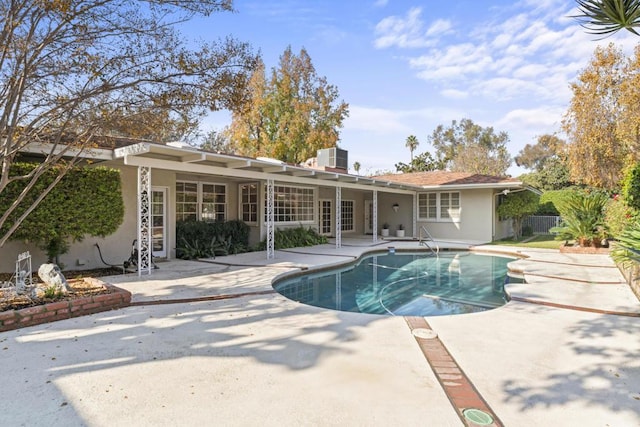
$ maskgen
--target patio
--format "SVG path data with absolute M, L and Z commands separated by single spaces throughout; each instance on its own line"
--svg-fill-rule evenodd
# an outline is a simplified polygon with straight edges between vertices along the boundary
M 7 398 L 0 403 L 3 424 L 12 425 L 239 425 L 420 425 L 463 425 L 403 318 L 366 315 L 324 310 L 295 303 L 271 291 L 271 281 L 284 273 L 337 264 L 357 258 L 371 243 L 344 240 L 342 249 L 331 245 L 288 251 L 276 251 L 276 258 L 266 263 L 264 253 L 253 253 L 202 262 L 180 261 L 161 263 L 151 276 L 113 276 L 107 281 L 133 292 L 133 307 L 7 332 L 0 335 Z M 524 272 L 529 284 L 508 284 L 508 291 L 518 300 L 484 313 L 427 318 L 430 326 L 504 425 L 640 425 L 640 336 L 640 304 L 606 255 L 561 255 L 556 252 L 491 246 L 477 248 L 515 252 L 530 258 L 514 261 L 515 268 Z M 418 246 L 415 241 L 378 244 L 377 248 Z M 464 242 L 448 242 L 452 246 L 465 246 Z

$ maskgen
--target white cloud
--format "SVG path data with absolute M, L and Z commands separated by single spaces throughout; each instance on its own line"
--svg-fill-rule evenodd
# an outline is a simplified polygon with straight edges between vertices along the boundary
M 425 29 L 425 24 L 421 18 L 422 8 L 416 7 L 409 10 L 405 17 L 391 16 L 383 19 L 376 25 L 375 30 L 376 38 L 374 42 L 374 46 L 379 49 L 392 47 L 407 48 L 416 48 L 433 46 L 437 41 L 438 37 L 449 32 L 452 26 L 449 21 L 442 19 L 434 21 L 429 27 Z
M 383 7 L 387 5 L 388 4 L 388 0 L 376 0 L 374 3 L 374 7 Z
M 440 92 L 440 93 L 443 97 L 451 99 L 465 99 L 469 97 L 469 93 L 465 91 L 454 89 L 445 89 Z

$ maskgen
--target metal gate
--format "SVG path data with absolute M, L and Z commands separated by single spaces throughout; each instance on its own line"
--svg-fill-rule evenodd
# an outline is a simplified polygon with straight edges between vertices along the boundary
M 523 224 L 523 228 L 528 226 L 532 228 L 533 234 L 552 234 L 548 231 L 553 227 L 559 226 L 561 222 L 561 216 L 529 216 L 524 219 Z

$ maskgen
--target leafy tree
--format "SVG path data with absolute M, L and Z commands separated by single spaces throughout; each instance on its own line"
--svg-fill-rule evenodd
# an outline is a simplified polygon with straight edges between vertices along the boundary
M 571 178 L 576 182 L 600 188 L 612 189 L 616 187 L 630 152 L 628 146 L 618 137 L 617 124 L 620 118 L 620 105 L 618 101 L 623 74 L 623 54 L 611 44 L 606 48 L 596 48 L 591 64 L 578 76 L 578 82 L 572 83 L 573 98 L 562 122 L 563 129 L 569 138 L 568 151 L 568 165 Z
M 576 0 L 581 15 L 575 16 L 588 31 L 593 34 L 607 36 L 612 34 L 622 29 L 625 29 L 637 35 L 640 35 L 635 28 L 640 27 L 640 1 L 636 0 Z
M 564 151 L 565 143 L 563 140 L 554 135 L 545 134 L 540 136 L 539 136 L 536 144 L 527 144 L 514 159 L 517 165 L 531 170 L 540 171 L 544 168 L 545 161 L 551 158 L 557 158 Z
M 405 145 L 410 151 L 411 160 L 412 162 L 414 157 L 413 155 L 414 151 L 418 148 L 419 142 L 416 136 L 414 135 L 410 135 L 406 140 Z
M 361 168 L 361 164 L 360 163 L 356 161 L 353 165 L 353 169 L 355 170 L 356 174 L 360 175 L 359 174 L 359 172 Z
M 436 150 L 436 158 L 447 169 L 454 171 L 503 176 L 506 172 L 512 161 L 505 144 L 510 140 L 506 132 L 495 133 L 492 127 L 484 128 L 467 119 L 463 119 L 458 122 L 454 119 L 449 127 L 438 125 L 429 138 L 430 143 Z
M 504 199 L 502 203 L 497 208 L 498 214 L 503 217 L 512 219 L 515 240 L 518 239 L 522 234 L 522 223 L 524 218 L 535 213 L 538 207 L 539 201 L 539 196 L 531 191 L 521 191 L 517 192 L 509 193 Z
M 280 58 L 278 69 L 273 67 L 269 80 L 265 75 L 264 65 L 259 66 L 253 73 L 249 86 L 250 92 L 249 101 L 244 108 L 233 112 L 230 130 L 231 140 L 239 153 L 251 157 L 264 156 L 276 158 L 286 162 L 299 163 L 317 155 L 317 149 L 335 147 L 339 139 L 339 130 L 348 114 L 348 104 L 338 100 L 339 94 L 336 87 L 327 83 L 326 77 L 319 77 L 306 50 L 302 49 L 298 55 L 293 54 L 289 46 Z
M 562 160 L 556 157 L 552 157 L 545 160 L 541 163 L 540 170 L 522 175 L 519 177 L 523 182 L 532 187 L 545 191 L 554 190 L 558 190 L 569 187 L 574 185 L 573 181 L 571 181 L 568 168 Z
M 204 139 L 199 148 L 206 151 L 216 152 L 228 154 L 233 154 L 234 152 L 233 148 L 228 137 L 228 133 L 225 131 L 220 131 L 212 130 L 207 133 Z
M 634 166 L 627 169 L 625 173 L 624 178 L 622 181 L 622 189 L 621 193 L 624 201 L 628 206 L 639 212 L 640 212 L 640 162 Z
M 407 164 L 400 162 L 395 164 L 396 171 L 401 173 L 422 172 L 437 170 L 442 169 L 442 163 L 434 159 L 430 152 L 425 152 L 413 158 L 409 164 Z
M 25 182 L 23 189 L 0 215 L 0 247 L 6 242 L 22 223 L 78 160 L 80 155 L 95 144 L 96 136 L 114 133 L 132 135 L 157 135 L 151 129 L 158 129 L 158 118 L 171 118 L 176 126 L 193 123 L 207 109 L 235 108 L 246 99 L 244 88 L 256 60 L 248 45 L 230 39 L 214 42 L 192 49 L 185 47 L 176 27 L 195 16 L 233 10 L 231 0 L 156 0 L 152 1 L 120 0 L 72 0 L 58 1 L 24 0 L 0 2 L 0 109 L 0 199 L 5 199 L 6 188 L 15 181 Z M 10 170 L 19 153 L 38 143 L 48 143 L 52 146 L 36 168 L 23 175 L 10 175 Z M 37 185 L 38 179 L 54 166 L 59 175 L 44 188 Z M 13 215 L 26 198 L 34 202 L 19 216 Z M 123 124 L 130 126 L 137 123 L 139 127 L 123 129 Z M 27 197 L 37 190 L 37 197 Z M 165 134 L 181 131 L 175 128 Z
M 67 251 L 69 239 L 80 240 L 87 235 L 104 237 L 116 231 L 124 217 L 124 207 L 121 191 L 121 183 L 119 171 L 105 168 L 75 167 L 69 171 L 38 205 L 22 222 L 12 235 L 12 239 L 34 242 L 46 252 L 51 262 L 59 256 Z M 9 217 L 6 227 L 16 218 L 21 215 L 50 183 L 58 178 L 59 172 L 51 167 L 36 181 L 34 188 Z M 12 180 L 5 190 L 6 197 L 0 199 L 0 211 L 6 209 L 23 189 L 26 181 Z M 11 169 L 11 176 L 24 176 L 36 168 L 38 164 L 22 163 L 14 163 Z M 4 228 L 0 232 L 7 233 Z

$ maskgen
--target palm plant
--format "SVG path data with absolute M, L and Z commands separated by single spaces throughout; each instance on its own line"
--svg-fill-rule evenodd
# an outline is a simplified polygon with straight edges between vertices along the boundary
M 612 34 L 622 29 L 625 29 L 640 36 L 640 34 L 634 29 L 640 27 L 640 0 L 576 0 L 579 10 L 581 14 L 574 16 L 580 23 L 585 28 L 592 34 L 607 36 Z
M 631 266 L 640 262 L 640 221 L 637 221 L 625 229 L 618 237 L 615 248 L 611 251 L 611 256 L 615 262 L 622 264 L 625 268 Z
M 557 240 L 577 240 L 580 246 L 589 246 L 593 244 L 598 245 L 600 241 L 606 237 L 604 217 L 604 208 L 608 199 L 607 195 L 602 193 L 596 192 L 588 194 L 576 192 L 566 199 L 559 208 L 563 222 L 560 227 L 553 227 L 550 231 L 556 235 Z
M 406 147 L 410 150 L 411 160 L 412 162 L 413 160 L 413 155 L 414 151 L 418 148 L 419 142 L 416 136 L 414 135 L 410 135 L 406 140 L 405 147 Z

